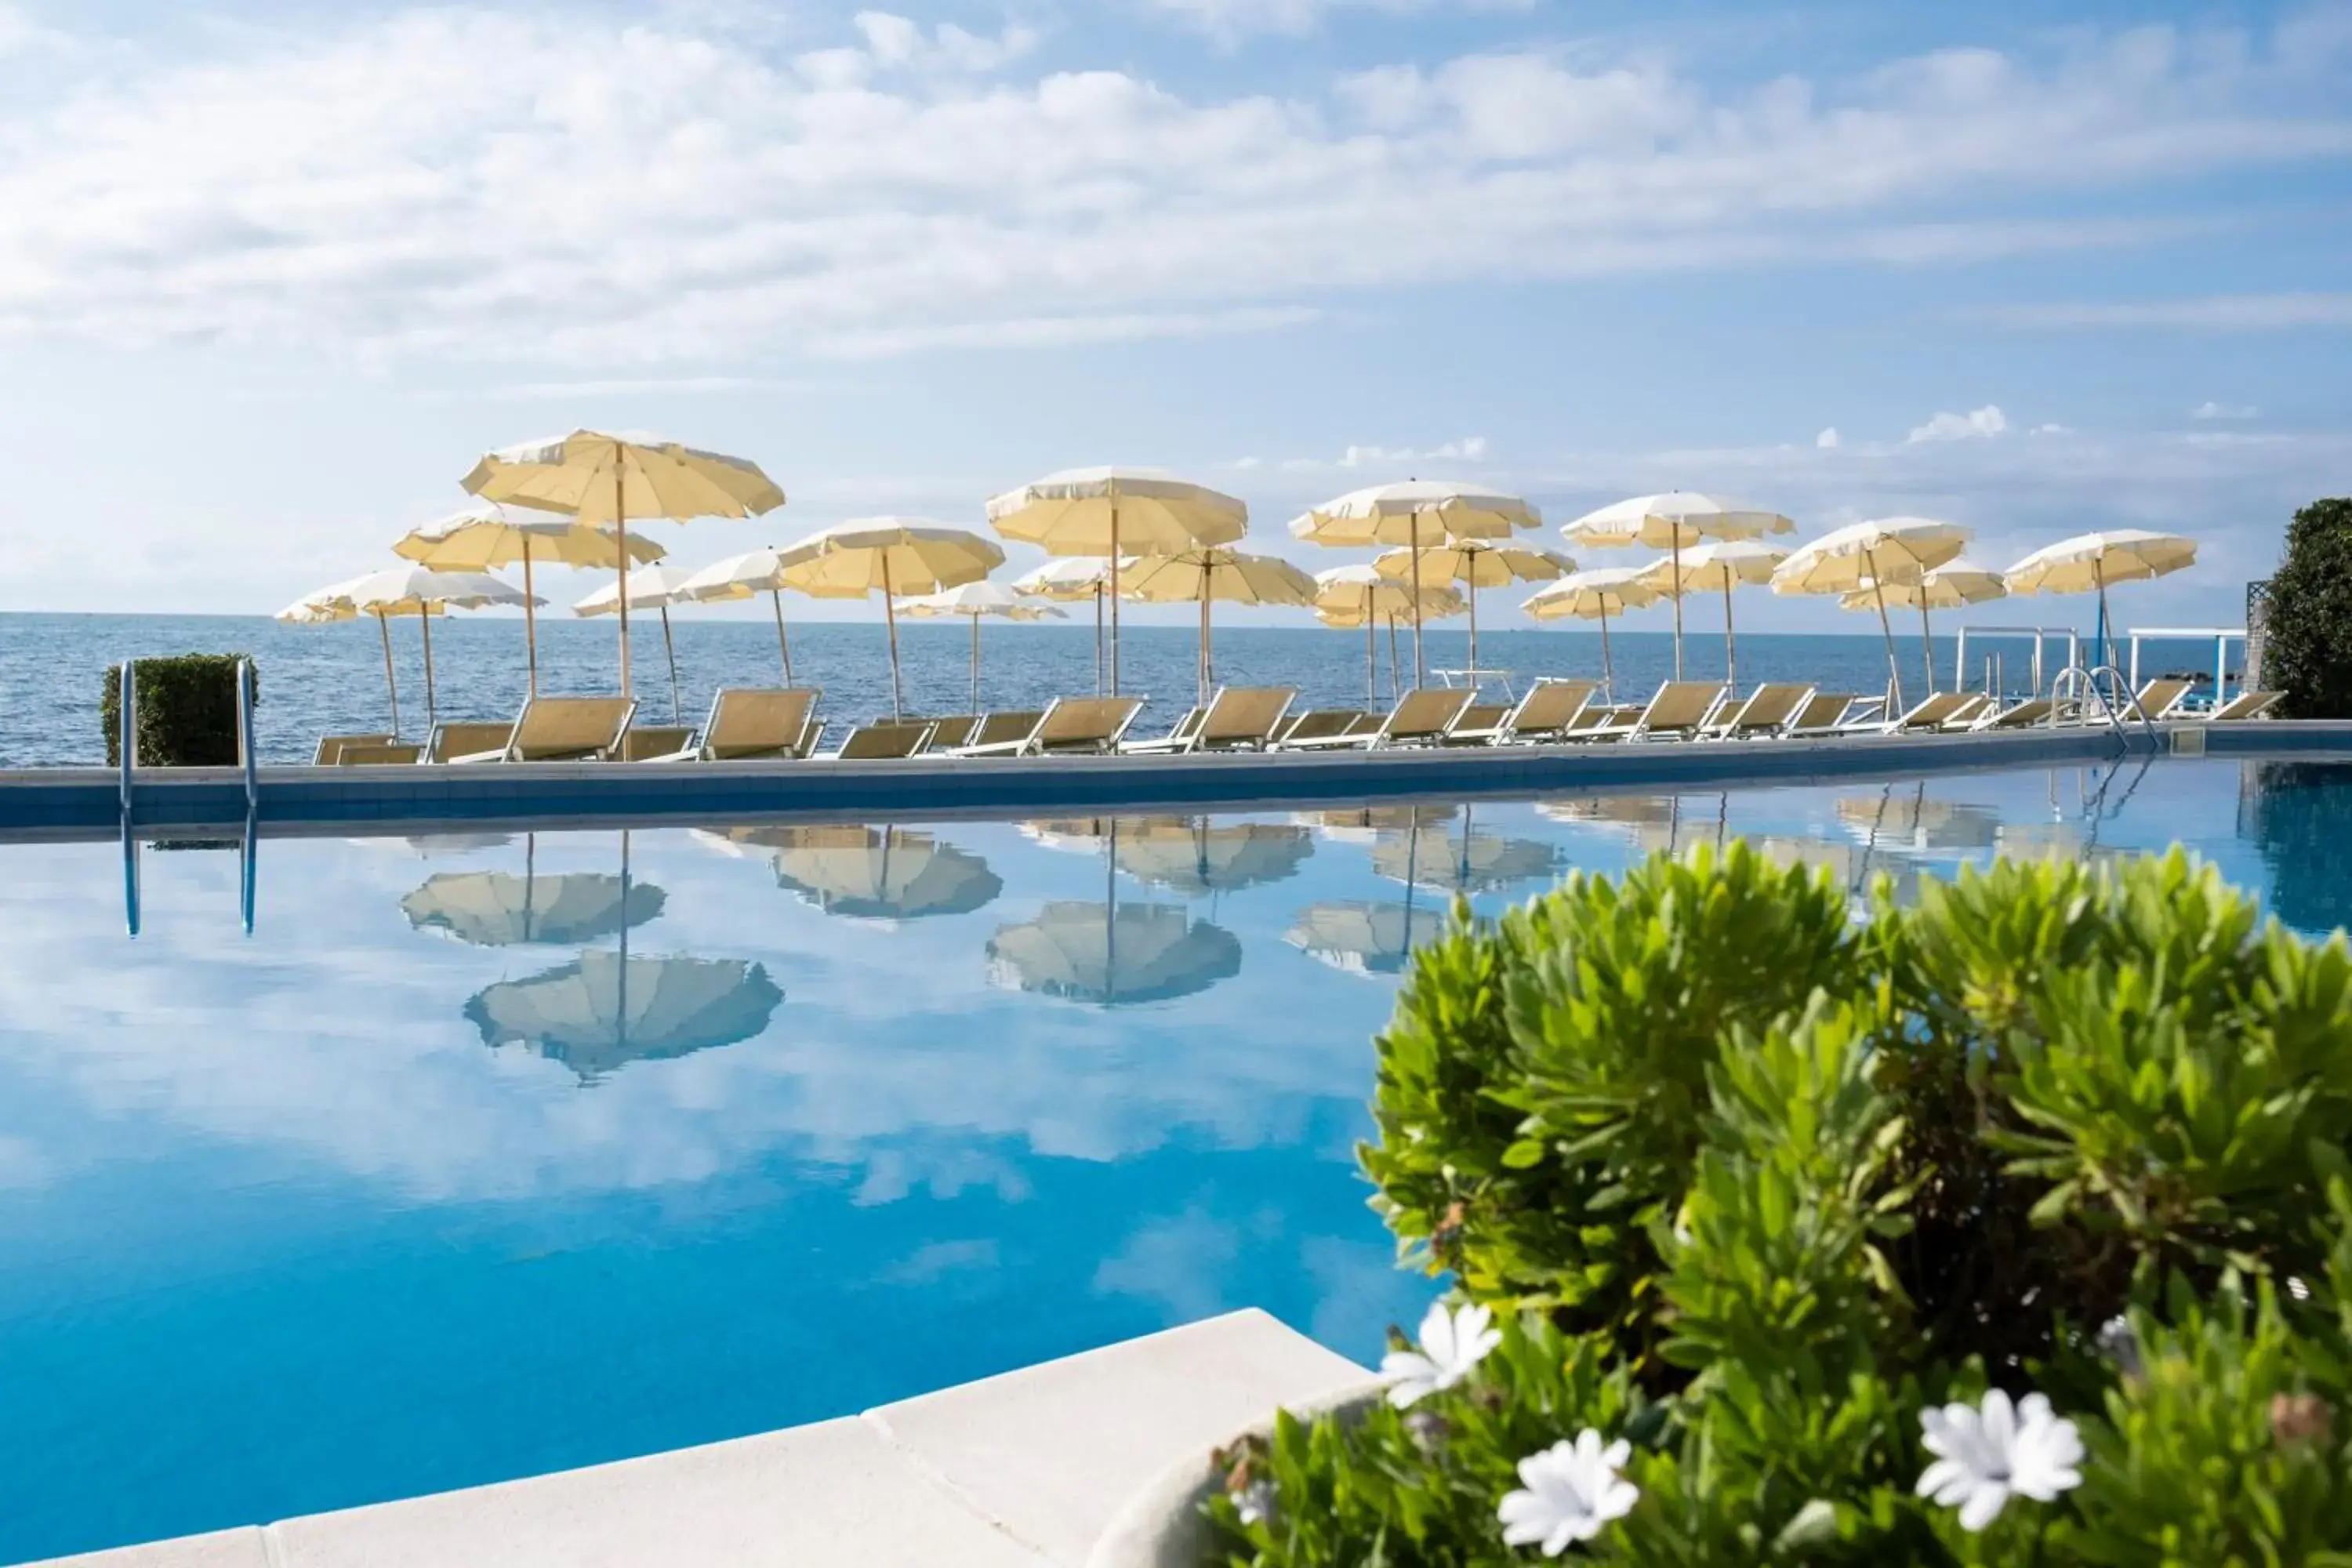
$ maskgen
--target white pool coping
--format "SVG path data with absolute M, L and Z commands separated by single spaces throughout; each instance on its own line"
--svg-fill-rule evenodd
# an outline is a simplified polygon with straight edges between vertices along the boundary
M 45 1568 L 1081 1568 L 1094 1542 L 1128 1499 L 1181 1460 L 1220 1442 L 1278 1405 L 1318 1401 L 1369 1384 L 1372 1374 L 1253 1308 L 828 1421 L 743 1438 L 502 1483 L 51 1561 Z

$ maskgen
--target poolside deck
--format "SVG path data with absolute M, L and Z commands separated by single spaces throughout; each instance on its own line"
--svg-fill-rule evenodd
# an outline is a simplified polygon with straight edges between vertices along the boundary
M 908 820 L 1028 814 L 1338 805 L 1419 797 L 1475 800 L 1684 787 L 1728 787 L 2090 763 L 2128 754 L 2193 751 L 2230 757 L 2352 756 L 2352 721 L 2264 721 L 2237 724 L 2167 723 L 2149 732 L 2086 726 L 1985 733 L 1294 753 L 724 763 L 571 763 L 350 768 L 262 767 L 254 825 L 265 836 L 364 834 L 443 826 L 550 827 L 803 820 Z M 0 841 L 111 838 L 125 828 L 119 773 L 110 769 L 62 768 L 0 772 Z M 224 836 L 243 832 L 249 819 L 245 776 L 236 769 L 145 770 L 135 779 L 130 825 L 141 836 Z

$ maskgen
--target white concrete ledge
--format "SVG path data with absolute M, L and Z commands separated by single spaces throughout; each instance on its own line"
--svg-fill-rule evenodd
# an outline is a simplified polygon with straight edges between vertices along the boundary
M 1362 1385 L 1369 1373 L 1252 1309 L 841 1418 L 787 1430 L 566 1472 L 56 1561 L 50 1568 L 1081 1568 L 1095 1542 L 1131 1495 L 1171 1467 L 1280 1405 L 1318 1400 Z

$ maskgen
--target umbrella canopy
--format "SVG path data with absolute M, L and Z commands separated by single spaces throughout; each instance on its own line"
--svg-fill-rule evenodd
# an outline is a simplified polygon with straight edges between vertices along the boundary
M 1714 541 L 1664 557 L 1643 569 L 1643 581 L 1661 595 L 1677 599 L 1693 591 L 1720 591 L 1725 603 L 1727 684 L 1737 695 L 1736 645 L 1732 604 L 1732 589 L 1740 584 L 1769 584 L 1788 553 L 1751 540 Z
M 1289 531 L 1302 541 L 1333 547 L 1403 546 L 1414 553 L 1402 575 L 1417 593 L 1421 577 L 1419 552 L 1433 542 L 1507 539 L 1515 530 L 1539 527 L 1540 510 L 1524 499 L 1466 483 L 1413 479 L 1351 490 L 1291 521 Z M 1414 624 L 1416 686 L 1426 677 L 1422 619 L 1416 607 Z
M 1015 580 L 1012 585 L 1021 595 L 1059 601 L 1091 600 L 1094 607 L 1097 696 L 1102 695 L 1105 688 L 1105 603 L 1115 571 L 1109 558 L 1072 557 L 1051 558 Z M 1116 563 L 1117 572 L 1131 571 L 1138 558 L 1129 555 Z
M 2136 530 L 2117 530 L 2080 534 L 2046 547 L 2016 563 L 2005 575 L 2011 593 L 2019 594 L 2096 592 L 2099 605 L 2095 661 L 2105 662 L 2108 623 L 2106 592 L 2109 584 L 2154 578 L 2194 564 L 2198 545 L 2185 537 Z
M 632 520 L 685 521 L 703 517 L 742 518 L 783 506 L 785 495 L 751 462 L 643 435 L 612 434 L 583 429 L 487 453 L 462 482 L 467 490 L 485 500 L 573 513 L 580 522 L 612 525 L 621 544 L 620 661 L 622 695 L 632 695 L 628 630 L 626 523 Z
M 1171 554 L 1234 542 L 1247 531 L 1247 508 L 1242 500 L 1156 468 L 1101 467 L 1063 470 L 991 499 L 985 507 L 989 522 L 1007 539 L 1038 545 L 1051 554 L 1103 557 L 1109 562 L 1107 594 L 1109 603 L 1109 691 L 1119 693 L 1118 632 L 1123 563 L 1129 556 Z
M 1958 558 L 1927 572 L 1916 581 L 1879 583 L 1848 592 L 1839 598 L 1840 608 L 1867 611 L 1882 601 L 1895 607 L 1916 607 L 1921 616 L 1923 656 L 1931 689 L 1934 685 L 1931 609 L 1957 608 L 2003 597 L 2010 592 L 2002 574 Z M 1958 668 L 1956 652 L 1955 689 L 1965 686 L 1966 673 Z
M 1314 848 L 1306 828 L 1287 824 L 1253 822 L 1213 824 L 1205 818 L 1163 817 L 1122 824 L 1114 855 L 1118 868 L 1140 880 L 1193 898 L 1277 881 L 1296 874 Z
M 1890 626 L 1885 616 L 1885 589 L 1893 584 L 1914 580 L 1959 556 L 1970 535 L 1966 527 L 1923 517 L 1898 516 L 1861 521 L 1832 531 L 1791 552 L 1772 577 L 1773 590 L 1782 594 L 1849 594 L 1866 587 L 1881 618 L 1890 669 L 1890 686 L 1895 706 L 1902 707 L 1901 682 Z M 1930 654 L 1927 689 L 1932 693 L 1934 683 Z
M 1643 547 L 1667 551 L 1671 557 L 1710 540 L 1747 540 L 1794 531 L 1794 522 L 1784 515 L 1752 504 L 1699 492 L 1676 491 L 1632 498 L 1596 510 L 1563 526 L 1561 531 L 1571 544 L 1597 547 Z M 1675 677 L 1683 678 L 1683 631 L 1680 596 L 1675 597 Z
M 896 626 L 896 595 L 927 595 L 984 578 L 1005 560 L 1001 547 L 977 533 L 927 520 L 892 517 L 851 520 L 817 531 L 780 553 L 779 565 L 783 584 L 818 597 L 863 597 L 877 591 L 883 596 L 888 634 L 894 715 L 903 713 L 903 698 Z
M 1656 603 L 1661 594 L 1648 584 L 1643 567 L 1587 569 L 1576 572 L 1539 590 L 1523 602 L 1522 610 L 1538 620 L 1570 618 L 1597 619 L 1600 623 L 1603 660 L 1603 686 L 1613 700 L 1613 668 L 1607 625 L 1611 616 Z
M 1550 581 L 1574 569 L 1574 562 L 1562 553 L 1534 547 L 1515 545 L 1479 538 L 1449 535 L 1437 544 L 1423 546 L 1417 552 L 1408 546 L 1388 551 L 1377 557 L 1373 565 L 1381 574 L 1417 584 L 1460 584 L 1465 587 L 1469 618 L 1468 662 L 1474 682 L 1478 669 L 1476 605 L 1479 587 L 1502 587 L 1515 581 Z
M 535 626 L 534 565 L 542 562 L 580 568 L 612 570 L 620 566 L 623 544 L 614 531 L 580 521 L 576 515 L 509 508 L 495 503 L 482 503 L 413 530 L 393 546 L 394 553 L 425 567 L 445 571 L 482 571 L 520 563 L 522 567 L 530 693 L 538 693 Z M 640 537 L 625 542 L 632 564 L 645 564 L 662 559 L 667 551 L 658 542 Z
M 778 883 L 828 914 L 845 918 L 889 921 L 974 912 L 1002 893 L 1003 883 L 980 856 L 940 841 L 929 833 L 896 828 L 879 829 L 856 826 L 823 826 L 779 829 L 773 861 Z
M 1097 902 L 1051 901 L 1030 921 L 1001 928 L 986 945 L 992 984 L 1105 1006 L 1171 1000 L 1201 992 L 1239 973 L 1243 952 L 1237 938 L 1219 926 L 1192 920 L 1183 908 L 1149 905 L 1116 907 Z
M 919 617 L 962 616 L 969 620 L 971 628 L 969 705 L 971 712 L 980 711 L 981 620 L 985 617 L 1030 622 L 1067 618 L 1067 613 L 1050 604 L 1038 603 L 1006 585 L 984 580 L 899 600 L 898 609 Z
M 635 1060 L 674 1058 L 751 1038 L 764 1030 L 783 994 L 759 963 L 691 957 L 635 957 L 592 950 L 572 963 L 523 980 L 495 984 L 470 999 L 464 1011 L 491 1047 L 516 1043 L 570 1067 L 584 1081 Z
M 723 559 L 692 573 L 678 584 L 677 602 L 713 602 L 744 600 L 766 592 L 772 598 L 784 686 L 793 686 L 793 666 L 781 595 L 786 584 L 782 551 L 771 545 Z
M 541 878 L 499 872 L 437 873 L 403 899 L 401 907 L 415 929 L 441 931 L 462 942 L 487 947 L 538 943 L 577 944 L 654 920 L 663 910 L 667 897 L 660 888 L 601 873 L 567 873 Z
M 1444 916 L 1429 911 L 1416 911 L 1410 904 L 1389 901 L 1349 900 L 1314 904 L 1298 912 L 1285 937 L 1286 942 L 1321 962 L 1347 973 L 1369 975 L 1387 975 L 1401 973 L 1416 946 L 1444 928 Z
M 672 702 L 672 724 L 681 723 L 679 689 L 674 642 L 667 607 L 681 599 L 686 575 L 672 568 L 655 566 L 621 578 L 577 600 L 572 606 L 575 615 L 584 617 L 614 613 L 623 609 L 657 609 L 663 630 Z
M 1314 603 L 1318 619 L 1326 626 L 1342 628 L 1362 627 L 1365 633 L 1366 703 L 1377 705 L 1375 626 L 1385 618 L 1391 633 L 1392 686 L 1396 668 L 1394 626 L 1397 617 L 1439 619 L 1465 612 L 1463 595 L 1439 583 L 1423 583 L 1416 594 L 1412 583 L 1385 576 L 1374 563 L 1363 563 L 1331 568 L 1316 574 L 1317 592 Z
M 438 716 L 428 617 L 449 611 L 512 605 L 534 606 L 544 602 L 522 594 L 493 574 L 473 572 L 440 572 L 412 565 L 369 574 L 320 589 L 278 613 L 277 619 L 292 624 L 319 625 L 372 616 L 379 621 L 394 736 L 400 729 L 396 683 L 388 631 L 388 616 L 415 614 L 419 619 L 425 663 L 429 726 Z
M 1251 554 L 1218 547 L 1201 547 L 1178 553 L 1145 558 L 1121 584 L 1121 595 L 1142 602 L 1161 603 L 1198 602 L 1199 607 L 1198 702 L 1206 705 L 1213 681 L 1210 605 L 1219 600 L 1246 605 L 1305 606 L 1314 602 L 1316 582 L 1301 569 L 1278 557 Z

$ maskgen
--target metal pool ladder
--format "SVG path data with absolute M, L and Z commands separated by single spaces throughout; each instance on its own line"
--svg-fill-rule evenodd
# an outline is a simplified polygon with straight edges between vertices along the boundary
M 240 845 L 240 921 L 245 934 L 253 934 L 255 923 L 259 795 L 257 773 L 257 745 L 254 717 L 256 674 L 251 658 L 240 658 L 235 671 L 239 763 L 247 808 Z M 120 803 L 127 931 L 133 938 L 140 934 L 142 920 L 138 841 L 135 830 L 135 794 L 137 715 L 136 658 L 126 658 L 120 666 L 119 702 Z
M 2081 696 L 2095 704 L 2128 751 L 2131 738 L 2123 720 L 2126 711 L 2137 719 L 2152 752 L 2160 745 L 2160 739 L 2147 713 L 2122 672 L 2110 663 L 2092 668 L 2072 665 L 2062 669 L 2052 683 L 2053 721 L 2056 718 L 2055 707 L 2080 689 Z

